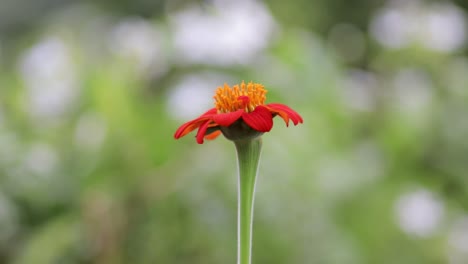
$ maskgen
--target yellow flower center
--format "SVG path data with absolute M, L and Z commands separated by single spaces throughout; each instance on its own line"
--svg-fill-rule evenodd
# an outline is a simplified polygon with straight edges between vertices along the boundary
M 213 98 L 215 99 L 215 107 L 218 111 L 218 113 L 224 113 L 233 112 L 243 108 L 247 112 L 251 112 L 259 105 L 263 105 L 265 101 L 266 97 L 267 90 L 265 90 L 263 85 L 255 83 L 250 82 L 246 85 L 243 81 L 240 85 L 235 85 L 231 88 L 226 84 L 222 87 L 218 87 Z

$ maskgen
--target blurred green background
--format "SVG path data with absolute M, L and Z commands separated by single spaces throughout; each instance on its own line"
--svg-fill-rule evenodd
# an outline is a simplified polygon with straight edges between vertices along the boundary
M 173 263 L 203 264 L 236 263 L 236 162 L 233 144 L 222 138 L 197 145 L 193 133 L 177 141 L 172 138 L 177 127 L 213 106 L 212 95 L 217 86 L 251 80 L 262 83 L 269 89 L 268 102 L 279 102 L 289 105 L 304 117 L 304 125 L 287 127 L 277 117 L 273 131 L 265 135 L 256 199 L 253 263 L 293 264 L 438 263 L 468 264 L 468 96 L 467 17 L 468 1 L 381 0 L 209 1 L 171 0 L 88 0 L 0 0 L 0 263 L 27 264 L 102 263 L 106 264 Z

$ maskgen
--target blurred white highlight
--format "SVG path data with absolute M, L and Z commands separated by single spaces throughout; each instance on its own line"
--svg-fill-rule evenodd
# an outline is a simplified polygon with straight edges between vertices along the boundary
M 466 15 L 462 9 L 453 4 L 448 2 L 440 3 L 427 4 L 421 1 L 390 1 L 388 5 L 379 11 L 371 22 L 370 30 L 375 39 L 382 45 L 387 48 L 394 49 L 404 48 L 411 44 L 415 43 L 428 49 L 440 52 L 452 52 L 463 47 L 466 42 Z
M 28 50 L 22 57 L 20 61 L 20 72 L 26 86 L 27 98 L 27 104 L 29 112 L 32 117 L 41 119 L 53 117 L 58 117 L 65 113 L 69 109 L 77 95 L 77 82 L 72 62 L 71 56 L 64 42 L 59 37 L 47 37 Z
M 466 14 L 458 7 L 449 3 L 440 3 L 433 6 L 428 13 L 426 18 L 427 28 L 425 29 L 424 44 L 430 49 L 431 49 L 443 52 L 448 52 L 456 50 L 462 47 L 466 41 Z
M 376 17 L 372 21 L 371 28 L 371 32 L 378 42 L 388 48 L 399 48 L 403 47 L 409 43 L 410 34 L 409 29 L 409 23 L 408 19 L 401 11 L 392 9 L 385 9 L 377 13 Z
M 170 25 L 174 35 L 174 44 L 178 61 L 184 63 L 195 63 L 220 65 L 243 64 L 249 63 L 253 58 L 269 44 L 274 28 L 274 22 L 272 16 L 264 5 L 255 1 L 238 1 L 224 2 L 216 1 L 211 12 L 194 7 L 180 12 L 173 15 L 170 20 Z
M 141 18 L 129 18 L 120 22 L 113 28 L 109 41 L 111 51 L 117 55 L 135 62 L 138 71 L 154 75 L 163 74 L 167 69 L 167 59 L 164 50 L 164 38 L 163 34 L 158 28 L 158 27 Z
M 444 216 L 444 206 L 441 200 L 436 197 L 433 193 L 425 189 L 421 189 L 401 195 L 394 206 L 398 224 L 402 230 L 410 235 L 413 235 L 419 237 L 428 237 L 434 234 L 439 227 Z

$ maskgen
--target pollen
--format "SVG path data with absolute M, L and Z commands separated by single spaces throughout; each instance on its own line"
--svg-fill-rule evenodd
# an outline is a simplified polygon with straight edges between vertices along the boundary
M 251 112 L 258 106 L 264 104 L 266 97 L 267 90 L 261 84 L 250 82 L 246 85 L 244 81 L 239 85 L 235 85 L 231 88 L 229 85 L 225 84 L 223 86 L 216 89 L 214 98 L 215 102 L 215 107 L 219 113 L 226 113 L 233 112 L 238 110 L 243 109 L 247 112 Z

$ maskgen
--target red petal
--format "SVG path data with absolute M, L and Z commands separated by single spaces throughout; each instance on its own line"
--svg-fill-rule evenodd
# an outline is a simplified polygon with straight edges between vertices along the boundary
M 253 112 L 243 114 L 242 117 L 245 123 L 255 130 L 259 131 L 260 132 L 266 132 L 270 131 L 273 125 L 273 117 L 269 109 L 263 106 L 259 106 L 255 108 Z
M 277 114 L 283 119 L 286 124 L 286 126 L 289 126 L 290 117 L 289 116 L 286 112 L 277 110 L 274 110 L 270 109 L 273 113 Z
M 266 107 L 270 109 L 272 112 L 276 113 L 281 116 L 287 125 L 289 124 L 289 117 L 293 122 L 295 126 L 299 123 L 303 123 L 303 119 L 302 118 L 297 112 L 293 110 L 289 107 L 285 105 L 276 103 L 270 103 L 272 104 L 267 104 Z
M 212 134 L 205 135 L 205 137 L 204 138 L 208 140 L 212 140 L 218 137 L 221 133 L 221 132 L 222 131 L 218 130 L 211 133 Z
M 201 125 L 197 133 L 196 138 L 198 144 L 203 144 L 203 139 L 210 123 L 209 119 L 208 121 L 207 121 Z
M 201 118 L 198 118 L 194 120 L 188 122 L 179 127 L 175 133 L 174 136 L 175 139 L 178 139 L 184 136 L 194 130 L 202 124 L 202 123 L 207 121 L 207 118 L 205 117 Z
M 178 128 L 173 137 L 177 139 L 184 136 L 198 127 L 204 122 L 207 120 L 209 120 L 211 115 L 216 114 L 217 109 L 213 108 L 203 114 L 199 117 L 193 120 L 187 122 Z
M 224 126 L 229 126 L 239 119 L 245 111 L 242 109 L 229 113 L 225 113 L 217 114 L 213 115 L 212 120 L 219 125 Z

